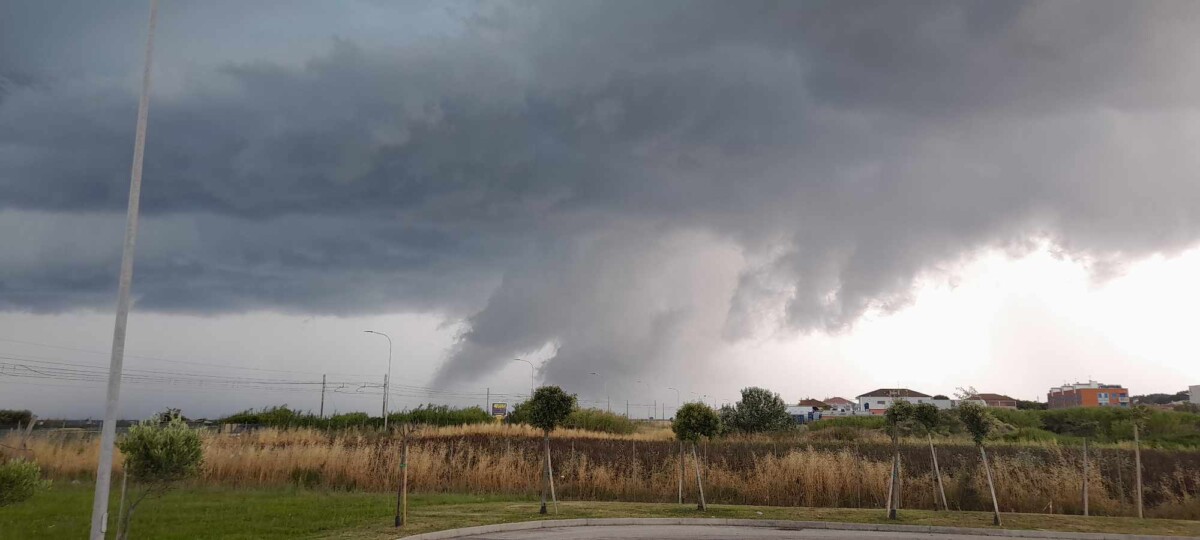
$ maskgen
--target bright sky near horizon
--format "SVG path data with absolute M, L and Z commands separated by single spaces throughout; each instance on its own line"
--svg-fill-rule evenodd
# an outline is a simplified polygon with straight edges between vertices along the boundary
M 994 2 L 556 1 L 259 1 L 163 2 L 159 16 L 123 414 L 137 418 L 171 405 L 199 417 L 282 403 L 316 411 L 327 374 L 326 410 L 377 410 L 387 359 L 386 331 L 393 339 L 394 406 L 517 400 L 528 391 L 533 360 L 535 383 L 561 384 L 591 404 L 638 408 L 684 400 L 733 401 L 742 386 L 766 386 L 792 401 L 899 385 L 934 394 L 964 386 L 1040 400 L 1049 386 L 1090 379 L 1127 385 L 1132 393 L 1173 392 L 1200 382 L 1193 309 L 1200 301 L 1200 74 L 1200 2 Z M 43 416 L 98 416 L 102 408 L 146 18 L 145 4 L 67 1 L 0 4 L 0 408 L 29 408 Z

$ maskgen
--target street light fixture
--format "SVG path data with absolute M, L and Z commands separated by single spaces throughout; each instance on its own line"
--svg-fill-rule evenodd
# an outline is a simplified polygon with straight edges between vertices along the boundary
M 388 369 L 386 377 L 385 375 L 382 411 L 383 421 L 383 425 L 385 432 L 388 426 L 388 397 L 391 373 L 392 357 L 392 341 L 388 335 L 384 333 L 371 330 L 366 330 L 363 332 L 384 336 L 388 341 L 389 346 L 388 351 Z
M 531 369 L 531 387 L 530 399 L 532 399 L 534 393 L 535 385 L 535 366 L 527 360 L 518 358 L 512 361 L 523 362 L 529 365 Z

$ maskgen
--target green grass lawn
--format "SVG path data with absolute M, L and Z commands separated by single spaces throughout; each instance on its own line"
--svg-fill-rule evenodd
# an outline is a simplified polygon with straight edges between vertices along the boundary
M 401 535 L 392 526 L 395 497 L 387 494 L 313 491 L 298 489 L 246 489 L 188 488 L 143 503 L 134 518 L 131 537 L 162 539 L 222 538 L 267 539 L 330 538 L 384 539 Z M 692 505 L 634 503 L 560 502 L 560 513 L 544 518 L 623 517 L 710 517 L 812 520 L 885 523 L 883 510 L 762 507 L 715 505 L 702 514 Z M 28 502 L 0 509 L 0 540 L 86 537 L 90 514 L 91 484 L 57 484 Z M 477 525 L 539 519 L 536 501 L 510 498 L 437 494 L 410 496 L 409 523 L 403 534 Z M 1200 536 L 1200 521 L 1159 520 L 1027 514 L 1004 514 L 1005 528 Z M 990 514 L 977 512 L 938 512 L 902 509 L 900 524 L 990 527 Z

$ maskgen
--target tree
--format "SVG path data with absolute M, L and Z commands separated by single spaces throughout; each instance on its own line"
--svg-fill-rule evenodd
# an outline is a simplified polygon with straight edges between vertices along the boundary
M 1001 522 L 997 499 L 984 445 L 984 441 L 993 427 L 994 420 L 991 414 L 980 404 L 968 401 L 960 404 L 958 408 L 958 413 L 961 421 L 980 451 L 994 508 L 994 525 L 1000 526 Z
M 941 422 L 941 413 L 937 406 L 930 403 L 923 403 L 915 406 L 913 410 L 913 419 L 926 430 L 931 452 L 933 471 L 938 491 L 935 495 L 935 510 L 937 506 L 936 503 L 937 495 L 940 494 L 944 510 L 949 510 L 938 463 L 936 450 L 933 444 L 932 435 Z
M 721 430 L 720 418 L 713 409 L 702 403 L 688 403 L 679 408 L 672 423 L 672 428 L 678 440 L 691 443 L 699 494 L 698 509 L 704 511 L 706 507 L 698 456 L 696 449 L 696 444 L 701 437 L 710 438 L 716 436 Z
M 12 410 L 0 409 L 0 425 L 6 426 L 27 425 L 32 421 L 33 416 L 30 410 Z
M 34 462 L 17 458 L 0 465 L 0 507 L 7 506 L 27 500 L 38 491 L 49 483 L 40 479 L 41 474 L 40 467 Z
M 793 427 L 794 423 L 787 411 L 787 405 L 779 395 L 763 388 L 757 387 L 750 387 L 741 390 L 741 399 L 734 406 L 735 412 L 734 416 L 735 428 L 739 431 L 747 433 L 756 433 L 785 430 Z
M 557 513 L 557 502 L 553 489 L 553 473 L 549 441 L 549 434 L 560 425 L 574 409 L 576 405 L 576 396 L 568 394 L 557 386 L 544 386 L 539 388 L 534 392 L 533 397 L 524 405 L 527 409 L 527 421 L 530 425 L 543 431 L 543 435 L 545 454 L 540 513 L 547 514 L 546 497 L 546 491 L 549 489 Z
M 116 444 L 124 456 L 124 466 L 126 474 L 142 487 L 142 492 L 130 505 L 122 518 L 118 538 L 123 539 L 128 537 L 131 516 L 141 502 L 149 495 L 159 496 L 168 491 L 180 481 L 192 477 L 198 472 L 203 460 L 201 440 L 198 434 L 189 428 L 178 415 L 163 423 L 161 417 L 157 416 L 133 426 Z
M 900 459 L 898 438 L 901 430 L 905 429 L 914 416 L 914 408 L 912 404 L 902 399 L 894 399 L 892 405 L 885 411 L 885 422 L 892 441 L 892 449 L 893 457 L 888 496 L 888 519 L 898 519 L 897 514 L 900 501 Z

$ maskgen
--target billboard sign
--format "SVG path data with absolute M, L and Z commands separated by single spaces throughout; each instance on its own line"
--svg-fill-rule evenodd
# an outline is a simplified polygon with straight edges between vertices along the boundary
M 507 403 L 491 403 L 491 415 L 496 416 L 502 417 L 507 415 L 508 410 Z

